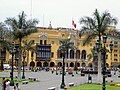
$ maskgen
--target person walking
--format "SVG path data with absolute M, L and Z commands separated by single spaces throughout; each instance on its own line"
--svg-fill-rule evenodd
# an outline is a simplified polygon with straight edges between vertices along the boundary
M 6 81 L 6 89 L 4 90 L 10 90 L 10 80 L 8 78 Z
M 11 90 L 16 90 L 16 86 L 13 86 L 15 87 Z
M 16 83 L 16 90 L 19 90 L 18 83 Z

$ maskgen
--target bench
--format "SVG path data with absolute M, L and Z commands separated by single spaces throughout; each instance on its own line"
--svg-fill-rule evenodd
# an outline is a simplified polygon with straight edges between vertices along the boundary
M 85 76 L 85 74 L 83 73 L 81 73 L 81 76 Z
M 70 88 L 72 86 L 74 86 L 74 83 L 69 83 Z
M 36 81 L 36 78 L 31 77 L 27 78 L 32 81 Z
M 113 75 L 109 74 L 106 76 L 110 77 Z
M 48 90 L 55 90 L 57 88 L 55 87 L 52 87 L 48 88 Z
M 22 81 L 22 84 L 28 84 L 28 81 Z

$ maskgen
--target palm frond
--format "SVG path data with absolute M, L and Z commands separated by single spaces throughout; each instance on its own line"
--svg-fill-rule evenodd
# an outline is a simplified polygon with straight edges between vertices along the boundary
M 18 15 L 18 19 L 14 18 L 7 18 L 7 20 L 5 20 L 6 23 L 9 27 L 10 25 L 10 27 L 12 30 L 13 35 L 14 39 L 19 39 L 20 40 L 26 36 L 31 34 L 32 33 L 36 32 L 37 30 L 36 25 L 38 24 L 38 20 L 36 19 L 30 20 L 26 20 L 26 14 L 24 12 L 24 11 Z
M 93 14 L 93 18 L 91 17 L 84 17 L 80 19 L 80 23 L 82 26 L 81 30 L 80 31 L 80 36 L 85 35 L 83 34 L 88 34 L 88 35 L 83 42 L 83 45 L 85 45 L 85 44 L 90 42 L 91 40 L 92 39 L 93 39 L 98 36 L 99 36 L 99 39 L 102 38 L 100 37 L 106 33 L 106 30 L 108 30 L 107 27 L 109 27 L 109 26 L 114 24 L 115 26 L 117 23 L 117 19 L 116 18 L 111 16 L 111 14 L 106 11 L 104 13 L 100 14 L 97 9 L 96 9 L 94 13 Z M 92 35 L 94 36 L 89 36 Z
M 85 37 L 85 38 L 82 43 L 83 43 L 83 47 L 84 46 L 88 44 L 94 39 L 96 38 L 97 34 L 93 33 L 89 34 Z

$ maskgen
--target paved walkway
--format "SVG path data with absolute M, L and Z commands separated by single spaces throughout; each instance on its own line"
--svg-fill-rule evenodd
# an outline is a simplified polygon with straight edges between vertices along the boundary
M 50 71 L 48 72 L 43 71 L 39 71 L 37 72 L 25 72 L 25 74 L 26 78 L 33 77 L 37 78 L 40 82 L 35 82 L 31 83 L 33 82 L 26 84 L 28 85 L 24 85 L 20 84 L 19 86 L 21 90 L 48 90 L 48 88 L 52 87 L 56 87 L 56 90 L 61 90 L 60 87 L 61 81 L 61 77 L 60 73 L 59 75 L 56 75 L 54 71 L 53 75 Z M 74 77 L 71 76 L 73 75 L 70 75 L 66 74 L 65 78 L 65 82 L 66 86 L 70 86 L 67 84 L 71 83 L 75 83 L 73 84 L 78 85 L 83 83 L 87 83 L 88 75 L 87 75 L 83 77 L 79 75 L 81 74 L 74 74 Z M 111 81 L 112 79 L 115 83 L 116 80 L 116 82 L 120 82 L 120 78 L 119 78 L 116 76 L 112 76 L 112 78 L 108 78 L 105 80 Z M 3 72 L 1 73 L 0 71 L 0 78 L 1 76 L 5 76 L 7 77 L 9 76 L 9 72 Z M 92 75 L 92 80 L 93 82 L 97 82 L 97 75 Z M 14 72 L 14 76 L 17 75 L 17 72 Z M 102 76 L 101 79 L 102 81 Z M 12 86 L 11 88 L 13 88 Z

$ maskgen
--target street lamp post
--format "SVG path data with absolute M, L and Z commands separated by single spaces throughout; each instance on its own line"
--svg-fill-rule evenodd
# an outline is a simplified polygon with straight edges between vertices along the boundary
M 24 71 L 25 73 L 24 64 L 26 56 L 26 52 L 24 50 L 23 55 L 23 72 L 22 79 L 25 79 L 25 74 Z
M 102 90 L 106 90 L 106 80 L 105 82 L 106 76 L 105 77 L 106 73 L 106 49 L 105 44 L 107 40 L 107 36 L 103 36 L 103 40 L 104 46 L 101 51 L 102 55 L 103 64 L 102 71 L 103 77 Z
M 14 86 L 13 74 L 14 68 L 13 67 L 14 55 L 16 51 L 16 49 L 14 45 L 10 51 L 12 55 L 12 60 L 11 65 L 12 63 L 10 75 L 11 81 L 10 82 L 10 86 Z
M 62 52 L 63 61 L 62 70 L 62 82 L 60 88 L 63 89 L 64 89 L 65 85 L 64 79 L 65 71 L 65 53 Z
M 112 66 L 112 56 L 113 46 L 112 41 L 109 46 L 110 47 L 111 57 L 111 63 L 110 63 Z

